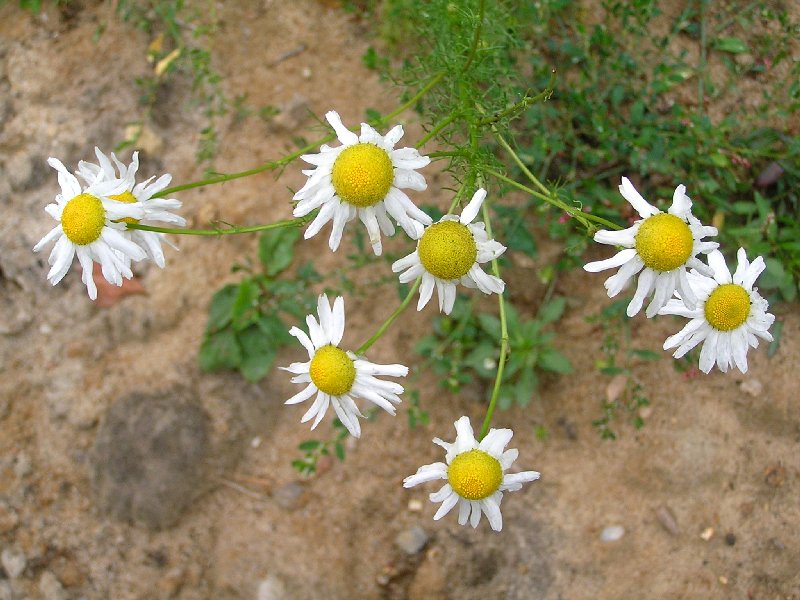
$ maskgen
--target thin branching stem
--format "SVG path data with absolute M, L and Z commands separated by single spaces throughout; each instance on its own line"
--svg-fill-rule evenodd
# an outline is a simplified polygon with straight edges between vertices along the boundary
M 478 19 L 473 39 L 467 60 L 461 69 L 461 73 L 467 72 L 475 57 L 480 41 L 485 11 L 485 0 L 480 0 L 478 11 Z
M 621 226 L 591 213 L 586 213 L 575 207 L 569 205 L 551 196 L 542 194 L 498 172 L 491 169 L 485 168 L 483 172 L 493 177 L 534 197 L 542 200 L 566 212 L 581 222 L 587 229 L 592 226 L 588 223 L 592 221 L 613 230 L 621 230 Z
M 482 440 L 486 435 L 490 426 L 502 383 L 503 376 L 509 345 L 504 295 L 501 292 L 498 296 L 499 313 L 501 330 L 501 337 L 500 352 L 498 360 L 496 375 L 489 403 L 483 423 L 478 437 L 478 441 Z M 493 236 L 487 203 L 483 202 L 482 213 L 488 238 L 492 239 Z M 500 278 L 500 272 L 498 260 L 494 259 L 492 262 L 492 272 L 494 276 Z
M 132 229 L 162 233 L 184 235 L 217 236 L 258 232 L 286 227 L 299 227 L 310 221 L 313 215 L 307 215 L 302 217 L 274 222 L 272 223 L 253 226 L 243 226 L 230 225 L 226 228 L 200 229 L 170 228 L 146 225 L 138 223 L 128 224 L 127 228 Z
M 376 332 L 356 350 L 356 354 L 361 355 L 365 353 L 386 331 L 400 314 L 406 309 L 421 283 L 422 278 L 418 277 L 410 288 L 408 293 L 402 302 L 382 324 Z
M 280 159 L 268 161 L 261 165 L 249 170 L 227 174 L 221 174 L 201 180 L 167 188 L 156 194 L 152 197 L 165 197 L 180 191 L 229 181 L 258 174 L 267 171 L 283 167 L 287 165 L 304 154 L 312 151 L 322 144 L 326 143 L 336 138 L 335 134 L 331 133 Z M 388 114 L 372 122 L 376 126 L 383 126 L 403 112 L 414 105 L 442 80 L 446 73 L 440 72 L 433 77 L 419 92 L 406 102 Z

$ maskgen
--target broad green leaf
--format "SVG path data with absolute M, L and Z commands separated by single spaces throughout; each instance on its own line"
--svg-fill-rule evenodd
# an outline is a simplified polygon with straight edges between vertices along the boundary
M 573 372 L 573 368 L 567 357 L 557 350 L 550 348 L 542 351 L 537 364 L 541 368 L 550 371 L 563 374 L 569 374 Z
M 745 42 L 739 38 L 733 37 L 721 37 L 714 40 L 713 47 L 719 51 L 737 54 L 747 53 L 748 48 Z
M 207 337 L 201 345 L 198 357 L 200 368 L 205 372 L 226 369 L 233 369 L 238 367 L 242 359 L 241 350 L 236 340 L 236 337 L 233 331 L 229 329 L 225 329 Z
M 478 319 L 483 330 L 495 340 L 500 340 L 501 336 L 501 326 L 500 319 L 494 315 L 484 313 L 478 314 Z
M 563 314 L 566 304 L 566 298 L 558 296 L 553 298 L 546 304 L 542 306 L 539 312 L 539 319 L 545 323 L 551 323 L 557 321 Z
M 249 381 L 254 383 L 260 381 L 269 371 L 272 366 L 276 353 L 276 346 L 273 338 L 264 334 L 260 327 L 253 325 L 238 334 L 238 340 L 242 355 L 239 368 L 243 376 Z
M 282 228 L 264 231 L 261 236 L 259 242 L 259 257 L 266 273 L 271 277 L 273 277 L 285 270 L 291 263 L 294 253 L 294 245 L 300 235 L 299 229 L 292 227 L 284 227 Z
M 233 325 L 235 329 L 240 330 L 245 328 L 252 323 L 257 316 L 255 309 L 257 308 L 260 294 L 260 289 L 256 283 L 251 279 L 245 279 L 240 284 L 238 288 L 238 292 L 232 306 L 232 315 Z
M 238 294 L 239 285 L 229 284 L 217 291 L 212 298 L 209 308 L 209 316 L 206 331 L 212 331 L 222 329 L 230 323 L 232 318 L 232 308 Z
M 528 405 L 538 386 L 538 378 L 533 370 L 529 368 L 523 370 L 514 385 L 515 397 L 517 405 L 524 408 Z

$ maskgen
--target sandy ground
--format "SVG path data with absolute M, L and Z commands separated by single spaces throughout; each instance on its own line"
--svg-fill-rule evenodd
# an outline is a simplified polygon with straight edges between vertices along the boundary
M 571 271 L 560 278 L 555 292 L 568 298 L 569 308 L 558 328 L 558 344 L 576 366 L 575 376 L 548 379 L 530 408 L 497 413 L 495 426 L 513 426 L 520 468 L 542 471 L 542 480 L 504 499 L 504 532 L 458 527 L 454 514 L 434 523 L 428 488 L 402 489 L 401 478 L 441 456 L 431 437 L 453 438 L 452 422 L 463 414 L 482 419 L 481 390 L 444 395 L 429 372 L 415 380 L 431 424 L 409 431 L 404 413 L 366 423 L 362 439 L 349 445 L 345 463 L 326 464 L 313 479 L 301 479 L 290 465 L 299 442 L 310 437 L 299 408 L 281 405 L 294 391 L 285 374 L 276 371 L 256 386 L 233 374 L 202 374 L 195 361 L 212 292 L 231 280 L 230 264 L 255 255 L 256 236 L 178 240 L 180 252 L 169 251 L 167 268 L 138 271 L 148 295 L 129 296 L 106 310 L 91 305 L 76 269 L 55 289 L 46 284 L 46 253 L 35 255 L 29 250 L 52 225 L 42 208 L 57 194 L 57 180 L 44 161 L 54 155 L 73 168 L 97 146 L 109 150 L 138 115 L 136 77 L 148 73 L 146 51 L 150 38 L 113 18 L 107 5 L 87 7 L 66 21 L 50 9 L 45 19 L 21 12 L 12 1 L 0 7 L 0 527 L 0 599 L 235 599 L 398 599 L 477 598 L 544 599 L 711 598 L 800 599 L 800 426 L 795 369 L 800 359 L 798 306 L 775 307 L 784 325 L 782 346 L 771 360 L 763 349 L 750 354 L 750 373 L 685 377 L 667 359 L 633 366 L 653 405 L 640 432 L 620 421 L 618 442 L 602 441 L 593 427 L 608 381 L 596 372 L 602 333 L 585 319 L 607 304 L 600 276 Z M 367 107 L 391 110 L 393 95 L 359 59 L 369 43 L 358 23 L 322 3 L 300 2 L 220 2 L 213 54 L 230 87 L 256 105 L 303 106 L 319 114 L 335 107 L 348 125 L 357 123 Z M 217 218 L 246 225 L 288 217 L 290 189 L 303 185 L 299 168 L 289 167 L 279 181 L 268 174 L 182 195 L 185 216 L 198 228 Z M 159 97 L 153 127 L 156 139 L 143 153 L 142 174 L 170 172 L 178 183 L 202 176 L 194 162 L 200 111 L 186 108 L 188 89 L 175 83 Z M 292 149 L 295 135 L 315 136 L 302 116 L 276 124 L 224 122 L 217 170 L 245 169 Z M 430 306 L 420 315 L 408 311 L 369 354 L 376 362 L 415 362 L 415 337 L 435 314 Z M 393 289 L 347 299 L 349 324 L 344 343 L 357 345 L 390 310 L 385 299 Z M 514 256 L 508 278 L 510 295 L 532 313 L 540 297 L 532 264 Z M 662 318 L 633 321 L 635 345 L 656 350 L 679 323 Z M 315 259 L 320 271 L 338 266 L 322 235 L 300 246 L 301 259 Z M 163 489 L 134 489 L 138 476 L 161 469 Z M 448 200 L 434 176 L 420 201 L 442 205 Z M 137 509 L 147 523 L 175 524 L 159 531 L 114 517 Z M 150 423 L 165 433 L 159 444 L 137 447 Z M 611 525 L 625 528 L 620 540 L 603 543 L 600 532 Z M 279 355 L 279 365 L 302 357 L 299 345 Z M 98 464 L 112 470 L 112 483 L 98 483 Z M 123 427 L 100 440 L 104 422 Z M 551 433 L 544 441 L 534 435 L 539 423 Z M 102 23 L 107 27 L 95 42 L 92 35 Z M 417 535 L 423 548 L 407 543 Z

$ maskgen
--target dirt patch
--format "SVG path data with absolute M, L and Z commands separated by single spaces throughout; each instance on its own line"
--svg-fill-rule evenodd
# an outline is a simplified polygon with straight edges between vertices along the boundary
M 781 350 L 770 360 L 762 349 L 750 355 L 750 373 L 685 378 L 667 359 L 635 366 L 635 375 L 650 395 L 652 410 L 641 432 L 621 424 L 618 442 L 602 442 L 592 426 L 608 382 L 595 371 L 601 332 L 584 318 L 607 304 L 600 276 L 574 271 L 560 278 L 556 291 L 570 300 L 557 342 L 576 367 L 575 376 L 548 380 L 531 407 L 497 414 L 496 426 L 513 426 L 520 468 L 541 470 L 543 480 L 505 498 L 503 533 L 459 527 L 452 516 L 435 523 L 427 489 L 402 490 L 402 478 L 441 456 L 431 437 L 452 437 L 452 423 L 462 414 L 481 419 L 484 407 L 471 395 L 445 396 L 429 372 L 416 381 L 432 423 L 410 432 L 403 417 L 378 416 L 348 448 L 348 458 L 309 480 L 300 480 L 289 464 L 300 441 L 311 437 L 297 410 L 281 405 L 295 391 L 285 375 L 276 371 L 255 387 L 233 374 L 200 374 L 196 357 L 212 292 L 233 278 L 229 265 L 255 254 L 256 237 L 238 236 L 222 240 L 179 238 L 180 252 L 168 252 L 166 269 L 146 268 L 138 272 L 148 296 L 130 296 L 107 310 L 92 306 L 75 271 L 54 289 L 45 284 L 46 261 L 29 250 L 50 226 L 42 210 L 58 190 L 55 176 L 42 164 L 55 155 L 72 167 L 96 145 L 108 150 L 137 110 L 136 76 L 147 72 L 147 37 L 112 18 L 106 5 L 90 5 L 65 20 L 54 12 L 35 18 L 7 2 L 0 10 L 0 237 L 0 335 L 0 598 L 364 598 L 800 598 L 800 474 L 796 456 L 800 435 L 794 370 L 800 359 L 798 307 L 777 307 L 784 326 Z M 307 106 L 319 115 L 334 107 L 348 124 L 357 123 L 367 107 L 391 110 L 394 98 L 360 62 L 369 41 L 344 13 L 309 1 L 220 3 L 213 53 L 230 86 L 256 105 Z M 92 496 L 92 450 L 113 415 L 113 403 L 135 391 L 155 397 L 179 388 L 204 416 L 211 451 L 203 459 L 207 487 L 168 530 L 154 531 L 103 515 Z M 298 189 L 304 178 L 293 166 L 278 181 L 268 174 L 180 195 L 192 226 L 203 226 L 216 217 L 247 225 L 286 217 L 291 212 L 287 187 Z M 142 173 L 171 172 L 178 183 L 202 175 L 194 160 L 199 119 L 178 89 L 160 99 L 155 129 L 163 151 L 144 155 Z M 244 169 L 292 149 L 295 135 L 313 135 L 301 110 L 279 125 L 227 122 L 220 130 L 219 171 Z M 369 355 L 377 362 L 413 362 L 415 337 L 436 313 L 429 307 L 420 315 L 408 311 Z M 388 312 L 383 289 L 349 298 L 346 344 L 358 344 Z M 636 345 L 656 350 L 678 324 L 669 318 L 635 322 Z M 339 265 L 323 235 L 300 245 L 301 258 L 317 260 L 320 271 Z M 509 287 L 535 310 L 534 264 L 516 267 Z M 399 535 L 412 530 L 428 539 L 411 555 Z M 442 205 L 448 200 L 434 182 L 419 201 Z M 601 542 L 602 531 L 611 525 L 625 528 L 617 542 Z M 284 351 L 277 363 L 286 364 L 303 354 L 300 347 Z M 658 511 L 668 509 L 675 527 L 666 527 Z M 540 423 L 551 433 L 543 442 L 534 433 Z M 399 251 L 408 246 L 398 237 L 390 245 Z

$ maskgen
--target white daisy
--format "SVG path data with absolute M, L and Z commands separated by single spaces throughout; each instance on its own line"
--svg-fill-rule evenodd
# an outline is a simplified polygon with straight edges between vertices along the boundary
M 446 215 L 438 222 L 425 229 L 414 252 L 392 264 L 393 272 L 403 271 L 398 278 L 401 283 L 406 283 L 422 276 L 419 301 L 416 309 L 421 310 L 430 300 L 435 285 L 437 290 L 440 311 L 449 314 L 452 310 L 456 295 L 456 287 L 458 283 L 470 288 L 476 288 L 486 294 L 503 292 L 505 284 L 502 280 L 483 271 L 479 265 L 498 258 L 507 248 L 495 240 L 489 240 L 483 222 L 471 223 L 479 212 L 487 190 L 479 189 L 464 209 L 460 218 L 454 215 Z
M 481 443 L 476 440 L 468 417 L 464 416 L 454 423 L 457 433 L 454 443 L 447 443 L 436 437 L 432 441 L 446 450 L 446 463 L 439 462 L 422 466 L 415 474 L 405 478 L 403 484 L 406 489 L 426 482 L 443 479 L 448 481 L 439 491 L 428 496 L 433 503 L 442 503 L 434 516 L 434 521 L 443 518 L 457 503 L 459 507 L 458 523 L 464 525 L 469 521 L 473 528 L 477 527 L 482 513 L 486 514 L 492 529 L 499 532 L 502 528 L 502 518 L 500 507 L 504 491 L 515 491 L 521 489 L 523 483 L 539 479 L 540 472 L 528 471 L 512 474 L 505 474 L 519 454 L 517 449 L 504 450 L 514 434 L 511 429 L 491 429 Z
M 76 254 L 83 271 L 82 279 L 92 300 L 97 298 L 97 290 L 93 278 L 93 262 L 100 264 L 104 278 L 111 283 L 121 286 L 123 277 L 131 279 L 130 260 L 143 260 L 146 256 L 145 251 L 124 235 L 125 224 L 122 220 L 128 218 L 138 219 L 144 215 L 140 205 L 130 205 L 112 200 L 110 196 L 124 192 L 126 183 L 119 179 L 96 181 L 83 188 L 78 181 L 59 160 L 51 157 L 47 163 L 57 170 L 61 193 L 56 196 L 56 202 L 46 206 L 45 211 L 59 223 L 33 247 L 36 253 L 52 240 L 57 240 L 48 259 L 51 268 L 47 276 L 52 285 L 59 283 L 67 273 Z
M 765 264 L 761 256 L 749 263 L 744 249 L 738 249 L 738 268 L 732 276 L 721 253 L 717 250 L 708 255 L 709 265 L 713 271 L 713 278 L 702 276 L 694 270 L 688 274 L 689 282 L 697 296 L 698 301 L 695 309 L 688 309 L 681 300 L 671 300 L 658 313 L 684 316 L 691 319 L 679 333 L 668 338 L 663 345 L 665 350 L 677 348 L 673 356 L 678 359 L 702 342 L 699 367 L 705 373 L 709 373 L 715 363 L 723 373 L 734 365 L 744 374 L 747 370 L 747 352 L 750 346 L 756 348 L 759 344 L 758 338 L 771 342 L 773 338 L 768 330 L 776 318 L 767 312 L 768 304 L 752 285 L 765 268 Z
M 637 289 L 627 308 L 628 317 L 633 317 L 641 310 L 644 300 L 653 292 L 654 296 L 646 311 L 647 318 L 655 316 L 677 290 L 688 308 L 694 308 L 697 299 L 687 281 L 687 267 L 695 268 L 702 273 L 711 275 L 710 269 L 697 258 L 697 253 L 707 253 L 718 247 L 718 243 L 701 241 L 703 237 L 717 235 L 717 228 L 702 225 L 691 212 L 692 200 L 685 194 L 685 185 L 679 185 L 674 191 L 672 204 L 667 213 L 663 213 L 649 203 L 640 195 L 627 178 L 623 177 L 619 190 L 622 195 L 642 217 L 629 228 L 619 231 L 600 230 L 595 234 L 594 240 L 603 244 L 622 246 L 623 250 L 611 258 L 586 264 L 583 269 L 590 272 L 596 272 L 621 266 L 617 273 L 604 282 L 609 297 L 615 297 L 626 285 L 630 279 L 639 273 Z
M 132 204 L 139 203 L 145 212 L 141 219 L 126 219 L 127 223 L 138 222 L 152 224 L 159 222 L 183 226 L 187 223 L 184 218 L 169 212 L 180 208 L 182 204 L 178 199 L 153 198 L 153 196 L 167 187 L 171 181 L 171 175 L 167 174 L 162 175 L 154 182 L 152 177 L 136 185 L 136 175 L 139 165 L 138 152 L 133 152 L 131 164 L 127 167 L 117 159 L 114 153 L 110 153 L 114 166 L 105 154 L 96 147 L 95 151 L 99 164 L 80 161 L 77 173 L 89 184 L 99 181 L 120 179 L 125 182 L 124 192 L 110 196 L 115 201 Z M 127 229 L 125 235 L 144 248 L 148 255 L 161 269 L 166 265 L 161 242 L 169 243 L 163 233 L 132 229 Z
M 380 365 L 357 357 L 354 353 L 343 350 L 339 347 L 344 331 L 345 319 L 343 297 L 336 297 L 332 310 L 326 295 L 321 295 L 318 300 L 319 323 L 312 314 L 306 317 L 309 334 L 296 327 L 292 327 L 289 333 L 297 338 L 308 352 L 310 360 L 304 363 L 298 362 L 281 368 L 295 374 L 292 383 L 308 383 L 307 387 L 288 400 L 285 404 L 295 404 L 305 401 L 316 393 L 316 400 L 300 420 L 305 423 L 313 418 L 312 430 L 322 419 L 331 403 L 339 419 L 354 437 L 360 437 L 361 430 L 358 417 L 363 417 L 353 398 L 363 398 L 382 408 L 392 415 L 396 412 L 395 405 L 401 402 L 399 396 L 405 389 L 398 383 L 380 380 L 376 376 L 405 377 L 409 368 L 400 364 Z
M 330 249 L 335 251 L 340 244 L 344 226 L 358 216 L 367 230 L 374 253 L 379 256 L 382 252 L 381 233 L 392 236 L 396 230 L 388 217 L 392 217 L 413 240 L 421 235 L 424 226 L 432 222 L 430 217 L 414 205 L 402 189 L 425 190 L 427 185 L 423 176 L 414 170 L 429 165 L 430 159 L 413 148 L 393 149 L 403 135 L 403 128 L 398 124 L 383 137 L 368 124 L 362 123 L 360 136 L 345 128 L 338 114 L 334 110 L 326 113 L 326 119 L 334 129 L 342 145 L 335 148 L 323 145 L 319 154 L 304 155 L 300 158 L 316 167 L 302 172 L 310 178 L 294 196 L 298 202 L 293 211 L 294 217 L 303 217 L 319 207 L 319 212 L 304 233 L 305 239 L 313 238 L 328 221 L 332 221 L 332 230 L 329 240 Z

